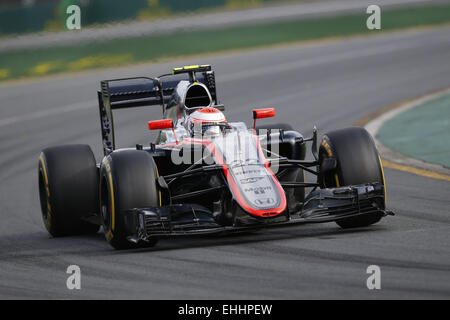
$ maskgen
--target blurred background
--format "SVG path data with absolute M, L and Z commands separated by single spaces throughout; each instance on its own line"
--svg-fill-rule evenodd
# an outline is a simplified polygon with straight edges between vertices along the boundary
M 95 68 L 120 66 L 149 61 L 155 61 L 210 52 L 224 51 L 334 37 L 343 37 L 362 34 L 373 35 L 380 31 L 368 30 L 366 26 L 367 14 L 366 9 L 369 4 L 378 4 L 383 8 L 382 31 L 449 23 L 450 19 L 450 2 L 441 0 L 379 0 L 375 1 L 345 0 L 201 0 L 194 1 L 174 0 L 143 0 L 121 1 L 95 0 L 1 0 L 0 5 L 0 81 L 65 72 L 71 72 Z M 81 10 L 81 30 L 68 30 L 66 24 L 71 15 L 66 13 L 67 7 L 76 4 Z
M 0 29 L 2 34 L 16 34 L 40 31 L 52 31 L 63 30 L 65 26 L 65 14 L 67 6 L 75 4 L 82 9 L 82 18 L 84 27 L 100 24 L 152 19 L 172 16 L 183 13 L 253 7 L 273 3 L 289 2 L 289 0 L 199 0 L 195 1 L 173 0 L 143 0 L 121 1 L 99 0 L 2 0 L 0 10 Z M 308 2 L 306 0 L 296 2 Z
M 158 76 L 182 65 L 211 64 L 216 73 L 219 102 L 225 104 L 227 120 L 252 124 L 251 109 L 275 106 L 277 117 L 261 120 L 261 124 L 287 123 L 308 137 L 316 125 L 320 136 L 332 130 L 365 123 L 385 106 L 389 109 L 413 98 L 450 87 L 450 0 L 326 0 L 318 1 L 246 0 L 116 0 L 0 0 L 0 284 L 0 298 L 129 299 L 329 299 L 450 298 L 450 251 L 449 180 L 432 179 L 384 161 L 388 207 L 397 214 L 368 229 L 345 231 L 332 224 L 320 224 L 225 237 L 163 240 L 154 250 L 113 253 L 101 234 L 53 239 L 47 235 L 40 212 L 37 170 L 39 154 L 45 147 L 68 144 L 89 144 L 99 162 L 103 157 L 97 94 L 101 80 L 137 76 Z M 385 122 L 378 137 L 387 146 L 401 147 L 399 153 L 450 167 L 450 93 Z M 161 107 L 115 110 L 114 119 L 117 148 L 155 141 L 146 122 L 161 118 Z M 83 273 L 82 290 L 66 290 L 68 264 L 79 265 Z M 366 268 L 374 263 L 383 269 L 382 290 L 368 290 Z M 74 3 L 81 8 L 81 30 L 66 29 L 67 8 Z M 368 5 L 379 5 L 381 9 L 381 30 L 367 30 Z

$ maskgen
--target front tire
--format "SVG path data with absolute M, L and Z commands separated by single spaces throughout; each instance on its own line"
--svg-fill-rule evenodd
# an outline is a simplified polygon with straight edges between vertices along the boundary
M 319 175 L 319 183 L 322 187 L 329 188 L 378 182 L 385 187 L 385 183 L 381 160 L 373 140 L 369 133 L 364 128 L 356 127 L 352 127 L 330 132 L 324 135 L 319 150 L 319 163 L 328 158 L 335 158 L 337 164 L 336 169 Z M 341 228 L 352 228 L 368 226 L 378 222 L 383 215 L 381 214 L 367 214 L 364 215 L 343 219 L 336 222 Z M 384 199 L 377 203 L 381 210 L 385 208 Z
M 101 168 L 100 195 L 100 208 L 102 219 L 102 223 L 106 239 L 110 245 L 116 249 L 127 249 L 152 246 L 156 244 L 157 238 L 147 243 L 136 244 L 126 240 L 130 233 L 126 225 L 125 215 L 127 210 L 135 208 L 156 207 L 161 205 L 161 196 L 160 191 L 157 185 L 157 179 L 158 175 L 157 168 L 152 156 L 147 152 L 139 150 L 125 150 L 114 152 L 104 159 Z
M 98 174 L 95 159 L 93 153 L 88 145 L 66 145 L 48 148 L 42 151 L 39 158 L 38 175 L 40 202 L 42 215 L 45 226 L 48 232 L 55 237 L 94 233 L 98 232 L 99 226 L 87 222 L 82 220 L 82 216 L 95 215 L 98 211 Z

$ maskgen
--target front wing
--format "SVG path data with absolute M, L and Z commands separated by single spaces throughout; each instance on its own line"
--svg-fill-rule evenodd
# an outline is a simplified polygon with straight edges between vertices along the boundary
M 275 218 L 261 218 L 253 217 L 245 223 L 236 223 L 231 226 L 223 226 L 217 223 L 213 213 L 207 208 L 194 204 L 179 204 L 161 207 L 145 208 L 136 208 L 128 211 L 126 215 L 126 224 L 129 234 L 128 240 L 135 243 L 149 240 L 153 238 L 195 235 L 202 234 L 213 234 L 235 232 L 241 232 L 256 229 L 287 226 L 298 224 L 330 222 L 357 216 L 370 214 L 382 216 L 393 215 L 393 212 L 384 209 L 384 186 L 376 184 L 357 185 L 345 187 L 313 190 L 306 198 L 299 212 L 284 214 Z

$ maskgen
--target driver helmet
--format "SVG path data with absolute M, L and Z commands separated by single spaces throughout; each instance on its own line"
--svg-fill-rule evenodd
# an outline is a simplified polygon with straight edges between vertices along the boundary
M 223 113 L 219 110 L 213 107 L 206 107 L 201 109 L 197 110 L 190 115 L 190 119 L 189 128 L 193 134 L 197 133 L 203 136 L 218 136 L 222 131 L 224 127 L 223 124 L 226 124 L 226 119 Z

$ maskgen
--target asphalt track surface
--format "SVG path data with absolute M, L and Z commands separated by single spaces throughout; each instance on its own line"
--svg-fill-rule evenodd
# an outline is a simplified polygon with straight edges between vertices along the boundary
M 38 200 L 37 175 L 38 154 L 42 148 L 56 144 L 84 143 L 91 144 L 99 160 L 101 154 L 98 112 L 95 104 L 96 92 L 101 79 L 138 75 L 152 75 L 165 73 L 173 66 L 195 63 L 211 63 L 215 66 L 220 100 L 226 105 L 228 120 L 250 122 L 252 107 L 277 106 L 277 118 L 272 122 L 288 122 L 308 135 L 316 124 L 322 134 L 326 131 L 347 126 L 384 106 L 450 85 L 450 27 L 438 29 L 428 29 L 304 45 L 298 45 L 180 60 L 173 62 L 54 77 L 38 81 L 1 85 L 0 90 L 0 206 L 0 298 L 37 298 L 216 299 L 385 298 L 450 298 L 450 216 L 449 183 L 392 170 L 385 169 L 388 192 L 388 207 L 398 214 L 370 227 L 345 231 L 333 223 L 274 229 L 239 235 L 161 240 L 155 248 L 145 250 L 115 251 L 106 242 L 103 235 L 56 238 L 49 237 L 42 224 Z M 152 139 L 146 128 L 147 120 L 160 118 L 160 108 L 121 111 L 116 115 L 118 146 L 129 146 Z M 381 268 L 381 290 L 368 290 L 366 286 L 366 268 L 373 263 Z M 81 290 L 66 289 L 67 267 L 73 264 L 81 266 Z

